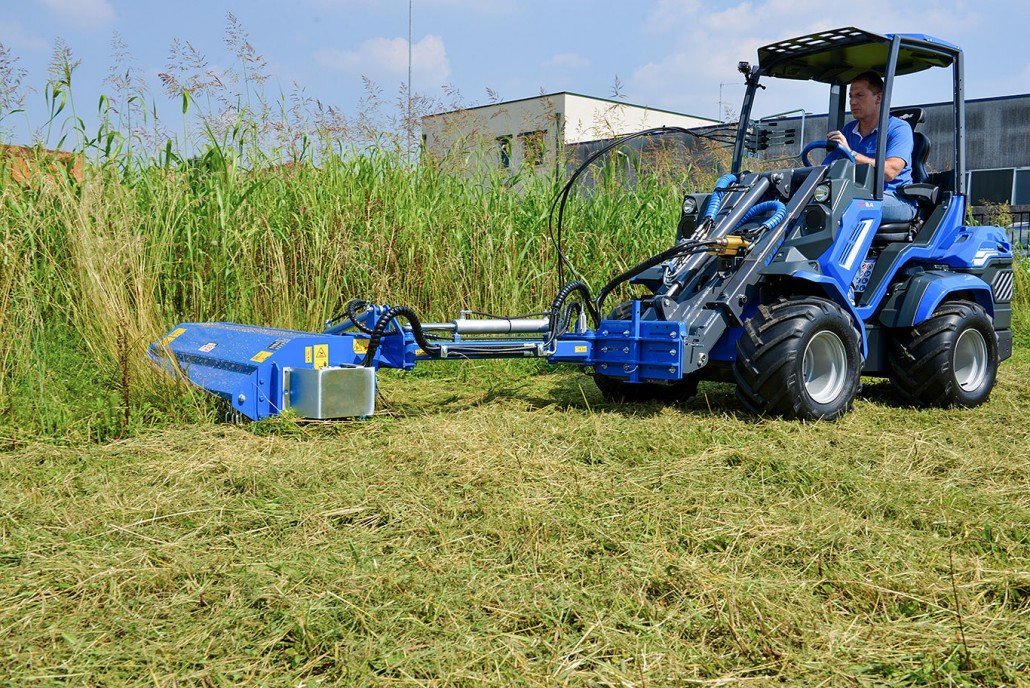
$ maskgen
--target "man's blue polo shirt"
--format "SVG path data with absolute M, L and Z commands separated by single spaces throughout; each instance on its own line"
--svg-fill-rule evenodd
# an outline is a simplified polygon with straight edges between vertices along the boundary
M 899 187 L 912 183 L 912 170 L 911 166 L 914 143 L 913 134 L 911 126 L 899 118 L 891 116 L 888 124 L 887 135 L 886 158 L 897 157 L 905 161 L 905 166 L 894 179 L 885 183 L 885 190 L 894 191 Z M 852 151 L 875 159 L 876 155 L 878 128 L 863 138 L 858 131 L 858 120 L 851 120 L 841 130 Z M 824 164 L 840 159 L 844 159 L 844 155 L 834 150 L 829 152 L 824 160 Z

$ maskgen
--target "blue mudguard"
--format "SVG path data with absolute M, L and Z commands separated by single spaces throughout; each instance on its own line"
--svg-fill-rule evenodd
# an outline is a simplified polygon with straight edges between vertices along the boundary
M 819 285 L 826 297 L 840 306 L 850 315 L 853 323 L 859 335 L 863 357 L 869 357 L 868 342 L 865 324 L 847 295 L 842 292 L 840 285 L 835 279 L 814 271 L 798 270 L 789 275 L 793 278 L 810 282 Z
M 887 327 L 912 327 L 930 318 L 936 309 L 948 296 L 961 293 L 965 297 L 974 301 L 983 307 L 987 313 L 993 317 L 994 307 L 991 287 L 978 277 L 973 275 L 940 270 L 929 270 L 913 276 L 889 298 L 879 316 L 880 323 Z

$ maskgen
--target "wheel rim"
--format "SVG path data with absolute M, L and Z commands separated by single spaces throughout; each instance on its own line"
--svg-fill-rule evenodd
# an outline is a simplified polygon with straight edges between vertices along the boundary
M 809 341 L 804 353 L 802 365 L 802 372 L 805 388 L 812 400 L 819 404 L 827 404 L 838 398 L 845 386 L 847 375 L 847 355 L 843 342 L 835 333 L 828 331 L 820 331 Z
M 982 386 L 987 376 L 987 364 L 988 354 L 987 345 L 984 337 L 979 330 L 971 328 L 962 332 L 956 343 L 953 356 L 953 368 L 958 385 L 964 392 L 974 392 Z

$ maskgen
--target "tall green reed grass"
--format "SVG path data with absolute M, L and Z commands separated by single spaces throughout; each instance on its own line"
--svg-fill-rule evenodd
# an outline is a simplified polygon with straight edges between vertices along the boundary
M 413 160 L 404 144 L 422 113 L 445 108 L 441 102 L 413 93 L 414 112 L 390 112 L 379 90 L 369 82 L 355 117 L 307 97 L 301 89 L 269 95 L 264 63 L 235 17 L 227 15 L 228 69 L 220 70 L 190 42 L 174 41 L 160 82 L 164 95 L 181 104 L 181 124 L 160 121 L 150 91 L 121 38 L 115 35 L 109 95 L 77 100 L 73 88 L 79 63 L 65 43 L 57 40 L 44 88 L 47 120 L 30 126 L 40 147 L 69 149 L 86 161 L 83 181 L 41 163 L 28 184 L 14 178 L 7 164 L 0 165 L 0 327 L 0 427 L 13 444 L 28 436 L 103 438 L 131 431 L 134 425 L 210 416 L 214 406 L 165 379 L 146 361 L 146 346 L 180 321 L 230 320 L 317 331 L 351 296 L 413 305 L 431 319 L 452 316 L 462 307 L 508 312 L 544 309 L 554 292 L 553 253 L 545 234 L 546 216 L 560 179 L 532 174 L 468 176 L 465 149 L 439 159 Z M 681 188 L 652 178 L 630 191 L 609 170 L 589 198 L 573 198 L 566 235 L 568 252 L 587 278 L 596 279 L 671 241 Z M 0 126 L 25 116 L 25 72 L 11 53 L 0 44 Z M 79 115 L 84 101 L 99 103 L 94 124 Z
M 453 317 L 462 307 L 509 313 L 543 310 L 555 294 L 554 253 L 545 228 L 556 185 L 553 178 L 527 177 L 515 191 L 500 176 L 484 180 L 452 175 L 445 160 L 409 166 L 402 151 L 385 149 L 288 165 L 246 169 L 238 159 L 214 155 L 216 163 L 202 166 L 150 164 L 127 174 L 112 165 L 89 165 L 83 183 L 42 174 L 28 189 L 6 183 L 0 202 L 4 272 L 0 287 L 3 331 L 18 333 L 0 343 L 0 398 L 13 399 L 19 426 L 51 434 L 67 423 L 46 422 L 69 394 L 98 394 L 94 405 L 70 398 L 59 417 L 71 420 L 80 404 L 90 408 L 83 423 L 104 435 L 119 431 L 119 412 L 98 412 L 102 406 L 122 406 L 120 389 L 127 374 L 133 406 L 156 406 L 153 401 L 168 385 L 146 362 L 145 347 L 180 321 L 228 320 L 316 331 L 352 296 L 412 305 L 431 319 Z M 672 242 L 683 186 L 646 179 L 632 189 L 611 180 L 571 200 L 565 233 L 566 253 L 593 284 Z M 91 372 L 80 388 L 64 390 L 68 365 Z

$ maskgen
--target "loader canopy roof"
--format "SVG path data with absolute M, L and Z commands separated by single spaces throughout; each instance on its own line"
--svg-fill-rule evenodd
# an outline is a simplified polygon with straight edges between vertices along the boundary
M 763 74 L 774 77 L 802 80 L 811 80 L 832 84 L 846 84 L 864 71 L 871 70 L 883 73 L 887 61 L 889 45 L 895 34 L 880 35 L 849 27 L 820 32 L 768 45 L 758 49 L 759 63 Z M 961 51 L 959 47 L 937 38 L 921 34 L 897 34 L 901 39 L 896 71 L 896 75 L 910 74 L 934 67 L 949 67 Z

